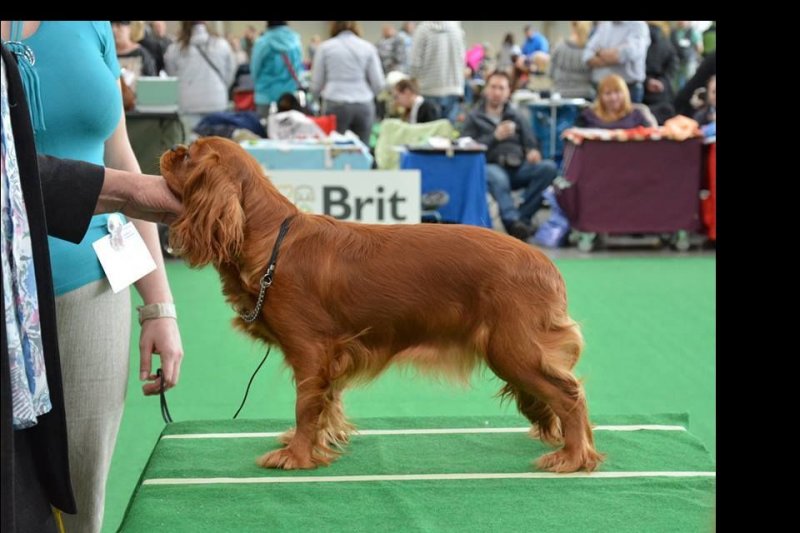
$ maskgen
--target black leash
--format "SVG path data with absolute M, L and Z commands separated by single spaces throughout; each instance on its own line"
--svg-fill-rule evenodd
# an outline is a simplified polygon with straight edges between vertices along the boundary
M 255 309 L 250 313 L 239 313 L 241 318 L 251 324 L 259 315 L 264 301 L 266 289 L 273 283 L 273 275 L 276 267 L 280 246 L 288 231 L 290 223 L 294 215 L 285 218 L 282 223 L 274 246 L 272 252 L 265 275 L 260 279 L 260 292 Z M 157 369 L 157 376 L 161 378 L 160 383 L 160 401 L 162 417 L 167 424 L 172 423 L 173 421 L 168 408 L 165 395 L 164 383 L 162 375 L 162 369 Z M 249 381 L 242 402 L 233 417 L 235 420 L 244 406 L 251 386 L 254 379 L 258 372 L 265 362 L 271 350 L 269 346 L 266 354 L 254 372 Z
M 239 407 L 236 412 L 233 416 L 233 419 L 236 419 L 245 404 L 251 385 L 256 375 L 266 360 L 271 350 L 271 345 L 267 351 L 264 357 L 254 372 L 249 381 L 242 401 Z
M 258 318 L 264 302 L 266 289 L 270 287 L 273 281 L 273 276 L 277 263 L 280 246 L 288 231 L 291 221 L 294 217 L 294 214 L 285 219 L 282 223 L 272 251 L 265 275 L 260 279 L 260 291 L 255 308 L 252 312 L 248 313 L 239 312 L 240 317 L 247 323 L 252 323 Z M 271 345 L 267 350 L 266 354 L 253 373 L 247 385 L 243 399 L 239 407 L 232 418 L 236 419 L 244 406 L 249 393 L 250 388 L 255 377 L 269 355 L 271 350 Z
M 160 405 L 161 409 L 162 417 L 167 424 L 172 423 L 173 420 L 169 411 L 165 395 L 164 380 L 161 367 L 157 371 L 157 375 L 160 380 L 160 388 L 159 392 L 160 398 Z
M 162 417 L 166 424 L 172 423 L 173 420 L 169 411 L 167 404 L 162 373 L 162 369 L 157 369 L 157 375 L 160 379 L 161 377 L 159 395 L 160 393 L 160 404 Z M 264 357 L 259 364 L 252 375 L 247 385 L 245 393 L 241 403 L 239 407 L 233 416 L 233 419 L 236 419 L 244 406 L 248 397 L 249 391 L 255 377 L 267 359 L 271 351 L 271 345 L 267 351 Z
M 283 220 L 278 233 L 267 268 L 266 272 L 259 282 L 260 288 L 259 294 L 255 308 L 252 312 L 246 313 L 239 311 L 239 315 L 245 322 L 250 323 L 254 322 L 259 316 L 265 297 L 266 289 L 270 287 L 273 281 L 273 275 L 276 267 L 280 246 L 289 228 L 290 223 L 294 215 L 292 215 Z

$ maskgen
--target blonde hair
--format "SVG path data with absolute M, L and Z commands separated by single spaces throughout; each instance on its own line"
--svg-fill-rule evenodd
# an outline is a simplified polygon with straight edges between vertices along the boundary
M 628 87 L 623 78 L 615 74 L 610 74 L 602 79 L 599 83 L 597 89 L 597 96 L 591 107 L 594 113 L 604 122 L 612 122 L 620 119 L 628 115 L 632 112 L 633 108 Z M 621 110 L 617 113 L 612 113 L 604 108 L 601 97 L 604 92 L 619 90 L 623 96 L 623 104 Z
M 589 37 L 592 27 L 592 21 L 571 21 L 571 27 L 573 32 L 575 36 L 575 44 L 580 47 L 584 47 Z
M 655 26 L 661 29 L 664 37 L 669 38 L 671 33 L 672 29 L 668 21 L 647 21 L 646 20 L 647 24 Z
M 212 29 L 208 27 L 205 21 L 181 21 L 181 24 L 177 41 L 181 44 L 181 50 L 185 50 L 189 46 L 193 28 L 196 25 L 201 25 L 205 26 L 210 36 L 215 37 L 217 36 L 216 32 L 212 31 Z
M 130 37 L 132 41 L 137 42 L 141 41 L 145 34 L 145 21 L 130 21 Z
M 540 51 L 535 51 L 531 58 L 531 63 L 536 66 L 537 71 L 542 72 L 546 72 L 548 68 L 550 61 L 550 54 Z

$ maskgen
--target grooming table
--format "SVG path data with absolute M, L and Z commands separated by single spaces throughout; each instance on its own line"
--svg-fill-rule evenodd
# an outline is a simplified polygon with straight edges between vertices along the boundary
M 292 141 L 264 139 L 242 141 L 241 145 L 252 155 L 257 159 L 266 170 L 369 170 L 372 166 L 373 159 L 367 147 L 357 139 L 350 139 L 345 142 L 338 143 L 317 141 L 312 139 Z
M 355 420 L 362 433 L 353 437 L 344 454 L 332 466 L 302 471 L 264 470 L 254 460 L 266 451 L 280 447 L 274 436 L 292 424 L 284 420 L 194 421 L 168 424 L 156 445 L 126 511 L 120 530 L 127 533 L 160 531 L 181 532 L 346 531 L 630 531 L 712 531 L 715 526 L 715 466 L 706 448 L 687 429 L 687 415 L 602 416 L 593 419 L 597 448 L 609 456 L 597 472 L 560 475 L 537 471 L 530 463 L 550 448 L 527 437 L 527 422 L 521 417 L 396 418 Z

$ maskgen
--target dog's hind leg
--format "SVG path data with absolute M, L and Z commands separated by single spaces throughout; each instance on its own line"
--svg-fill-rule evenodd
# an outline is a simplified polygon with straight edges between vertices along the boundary
M 355 426 L 348 422 L 344 413 L 342 398 L 343 391 L 334 386 L 326 396 L 325 401 L 319 422 L 319 434 L 318 441 L 329 446 L 340 448 L 347 444 L 350 436 L 355 430 Z
M 492 333 L 487 352 L 487 361 L 491 369 L 513 387 L 546 403 L 560 420 L 564 441 L 564 448 L 543 456 L 537 462 L 539 468 L 556 472 L 593 471 L 604 458 L 595 449 L 583 388 L 571 371 L 578 354 L 571 353 L 581 346 L 580 339 L 574 336 L 580 334 L 570 328 L 536 334 L 534 341 L 528 324 L 504 322 Z
M 530 384 L 549 404 L 562 422 L 564 447 L 541 457 L 536 463 L 539 468 L 556 472 L 573 472 L 579 470 L 593 471 L 603 461 L 603 456 L 596 451 L 589 419 L 583 387 L 571 373 L 552 374 L 542 373 L 531 377 Z
M 552 446 L 563 445 L 563 435 L 560 421 L 549 405 L 522 389 L 506 383 L 499 392 L 499 396 L 514 400 L 519 411 L 531 422 L 532 426 L 529 434 L 533 438 L 539 439 Z

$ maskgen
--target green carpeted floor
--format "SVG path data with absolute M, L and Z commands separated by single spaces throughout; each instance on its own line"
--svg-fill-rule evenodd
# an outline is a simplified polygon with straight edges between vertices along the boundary
M 713 460 L 715 445 L 715 258 L 658 258 L 654 259 L 617 259 L 561 260 L 557 262 L 567 281 L 571 314 L 582 323 L 587 346 L 577 372 L 584 378 L 593 422 L 611 415 L 646 415 L 669 412 L 688 412 L 688 429 L 710 450 Z M 221 296 L 217 274 L 211 268 L 194 272 L 176 261 L 167 266 L 178 309 L 186 354 L 179 387 L 167 395 L 174 420 L 229 419 L 239 405 L 247 381 L 263 355 L 264 347 L 233 331 L 229 323 L 233 314 Z M 510 405 L 501 406 L 494 396 L 500 384 L 488 371 L 475 376 L 472 388 L 462 389 L 391 371 L 375 383 L 349 393 L 344 400 L 349 414 L 353 418 L 480 416 L 493 417 L 516 414 Z M 163 427 L 157 398 L 144 398 L 138 388 L 138 353 L 133 353 L 128 401 L 109 478 L 104 532 L 114 532 Z M 292 419 L 294 395 L 288 371 L 284 369 L 279 353 L 273 353 L 257 377 L 240 419 Z M 292 493 L 288 506 L 302 506 L 305 497 L 347 499 L 347 489 L 336 486 L 309 493 L 307 488 Z M 465 490 L 465 496 L 491 498 L 485 484 L 526 483 L 530 480 L 480 480 L 466 486 L 448 486 L 447 490 Z M 395 518 L 413 529 L 431 529 L 415 519 L 399 507 Z M 684 496 L 668 494 L 649 505 L 664 509 Z M 631 516 L 650 512 L 631 496 Z M 522 449 L 528 463 L 535 456 L 535 450 L 530 443 Z M 376 497 L 368 489 L 353 496 L 368 502 Z M 598 480 L 571 480 L 595 487 Z M 442 502 L 432 497 L 428 504 L 434 507 Z M 566 513 L 576 502 L 564 502 Z M 273 525 L 284 524 L 276 513 Z M 257 490 L 276 490 L 271 486 L 259 486 Z M 559 498 L 542 496 L 555 504 Z M 229 487 L 203 489 L 228 491 Z M 602 492 L 585 498 L 602 498 Z
M 715 480 L 711 456 L 697 439 L 679 428 L 686 426 L 685 416 L 653 415 L 645 417 L 598 417 L 595 435 L 598 448 L 609 455 L 600 472 L 591 475 L 561 476 L 531 471 L 531 459 L 550 449 L 526 436 L 527 424 L 521 416 L 362 419 L 354 421 L 365 433 L 354 436 L 343 455 L 331 466 L 310 471 L 270 471 L 255 466 L 254 457 L 279 446 L 274 436 L 264 437 L 248 432 L 280 431 L 286 429 L 286 421 L 200 421 L 171 424 L 152 455 L 121 529 L 126 533 L 150 532 L 153 528 L 172 532 L 313 531 L 373 531 L 393 523 L 402 531 L 497 531 L 499 526 L 509 530 L 564 531 L 705 531 L 713 525 Z M 631 424 L 660 424 L 630 432 Z M 453 428 L 449 434 L 439 433 L 445 428 Z

